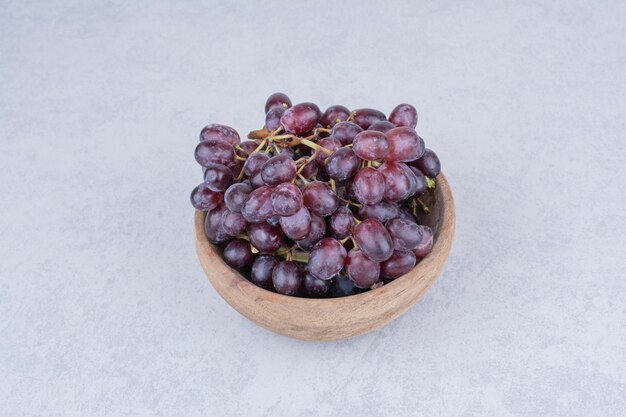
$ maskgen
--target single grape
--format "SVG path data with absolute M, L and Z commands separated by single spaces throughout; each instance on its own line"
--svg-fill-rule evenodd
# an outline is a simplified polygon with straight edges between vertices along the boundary
M 379 280 L 380 272 L 380 263 L 370 259 L 360 250 L 352 249 L 348 253 L 344 263 L 344 268 L 349 279 L 351 279 L 358 288 L 369 288 Z
M 208 239 L 211 243 L 215 244 L 219 244 L 227 242 L 231 237 L 226 233 L 222 227 L 221 220 L 223 213 L 226 208 L 223 204 L 216 207 L 212 210 L 207 213 L 205 220 L 205 232 Z
M 298 294 L 300 288 L 303 280 L 301 271 L 295 262 L 289 261 L 281 261 L 274 268 L 272 272 L 272 282 L 274 287 L 278 293 L 286 295 L 294 295 Z
M 377 161 L 384 160 L 389 153 L 389 143 L 385 134 L 377 131 L 368 130 L 360 133 L 354 138 L 353 147 L 354 152 L 359 158 L 370 161 Z
M 273 131 L 277 129 L 280 125 L 280 119 L 285 112 L 285 108 L 281 107 L 274 107 L 266 114 L 265 121 L 265 126 L 269 131 Z
M 315 181 L 306 185 L 303 191 L 303 198 L 304 204 L 311 212 L 320 216 L 327 216 L 332 214 L 337 208 L 339 204 L 336 195 L 326 183 Z
M 236 236 L 241 234 L 247 229 L 248 223 L 245 219 L 240 213 L 231 211 L 226 209 L 222 215 L 221 221 L 223 230 L 231 236 Z
M 425 175 L 420 170 L 413 166 L 409 166 L 409 168 L 412 172 L 415 177 L 416 182 L 415 191 L 412 195 L 419 196 L 423 194 L 427 189 L 427 183 Z
M 398 163 L 398 165 L 404 172 L 409 182 L 409 192 L 407 198 L 414 195 L 418 190 L 420 184 L 415 174 L 406 164 L 402 163 Z M 425 177 L 424 182 L 425 184 Z
M 330 282 L 331 286 L 328 293 L 332 297 L 341 297 L 350 295 L 354 294 L 358 292 L 358 290 L 355 286 L 352 280 L 342 275 L 338 275 L 333 278 Z
M 408 104 L 400 104 L 394 108 L 390 114 L 389 121 L 396 126 L 404 126 L 409 127 L 415 129 L 418 119 L 417 111 L 412 105 Z
M 361 203 L 367 205 L 373 205 L 382 201 L 384 196 L 385 186 L 385 180 L 383 175 L 376 169 L 369 167 L 365 167 L 357 172 L 352 185 L 352 190 L 357 200 Z
M 365 108 L 361 109 L 355 110 L 354 115 L 352 122 L 358 125 L 363 129 L 368 129 L 374 122 L 382 120 L 386 120 L 384 113 L 374 109 Z
M 223 255 L 225 262 L 230 266 L 234 268 L 242 268 L 252 263 L 254 259 L 254 256 L 251 250 L 249 241 L 242 239 L 236 239 L 232 241 L 224 248 Z
M 205 168 L 204 180 L 208 187 L 212 190 L 218 192 L 224 192 L 234 181 L 234 177 L 231 169 L 226 166 L 219 164 L 211 164 Z
M 221 203 L 223 198 L 223 194 L 215 191 L 211 190 L 206 183 L 202 183 L 195 187 L 192 191 L 190 196 L 190 200 L 194 208 L 201 211 L 209 211 L 215 208 Z
M 288 154 L 281 154 L 271 158 L 266 162 L 263 165 L 261 169 L 262 178 L 265 183 L 270 186 L 276 186 L 282 183 L 290 181 L 295 178 L 297 169 L 294 160 Z
M 357 225 L 354 229 L 353 235 L 356 241 L 358 246 L 368 258 L 377 261 L 385 261 L 393 254 L 393 241 L 387 230 L 382 223 L 375 219 L 366 219 Z
M 322 238 L 312 249 L 309 256 L 309 260 L 307 268 L 310 273 L 316 278 L 324 280 L 328 280 L 341 271 L 347 253 L 345 248 L 336 239 L 330 238 Z
M 252 245 L 262 253 L 271 253 L 277 250 L 280 246 L 284 244 L 284 237 L 280 227 L 271 225 L 266 222 L 261 223 L 256 223 L 248 225 L 248 236 Z
M 321 112 L 318 107 L 318 106 L 312 103 L 301 103 L 287 109 L 280 120 L 281 124 L 284 126 L 286 131 L 295 135 L 300 136 L 312 130 L 317 124 L 321 116 Z
M 434 178 L 440 173 L 441 169 L 441 165 L 438 157 L 435 152 L 429 149 L 425 149 L 424 154 L 412 164 L 419 169 L 422 173 L 430 178 Z
M 425 150 L 425 145 L 423 140 L 412 128 L 402 126 L 390 130 L 386 133 L 390 146 L 390 151 L 387 157 L 387 161 L 394 161 L 403 162 L 416 160 L 422 156 Z
M 354 217 L 352 212 L 348 207 L 342 206 L 335 211 L 331 217 L 330 224 L 330 229 L 333 237 L 337 239 L 343 239 L 351 234 L 352 227 L 354 224 Z
M 312 177 L 317 175 L 318 173 L 319 167 L 318 169 L 318 164 L 313 162 L 309 162 L 311 163 L 306 163 L 305 167 L 302 170 L 300 174 L 301 175 L 305 178 L 308 179 L 312 178 Z
M 343 146 L 350 145 L 357 134 L 363 131 L 361 127 L 354 123 L 350 122 L 338 122 L 332 129 L 330 136 L 340 141 Z
M 303 198 L 302 193 L 296 185 L 289 183 L 283 183 L 275 187 L 272 193 L 271 200 L 274 211 L 277 215 L 284 216 L 292 216 L 303 207 Z
M 251 186 L 255 189 L 262 187 L 267 185 L 263 180 L 261 171 L 260 170 L 254 174 L 249 178 Z
M 260 152 L 250 154 L 244 164 L 244 173 L 249 177 L 253 176 L 255 173 L 259 172 L 264 164 L 270 159 L 269 155 Z
M 213 139 L 201 142 L 196 147 L 194 155 L 197 162 L 204 167 L 207 167 L 211 164 L 216 164 L 229 165 L 235 161 L 235 153 L 232 145 L 218 140 Z
M 412 250 L 422 241 L 422 228 L 414 222 L 412 222 L 406 219 L 399 218 L 395 218 L 388 221 L 385 225 L 389 233 L 392 238 L 395 250 Z
M 240 137 L 238 133 L 231 127 L 225 125 L 217 124 L 209 124 L 203 128 L 200 134 L 200 141 L 216 140 L 224 142 L 230 145 L 237 145 L 240 141 Z
M 376 122 L 375 122 L 369 126 L 368 130 L 371 131 L 378 131 L 384 133 L 396 127 L 397 126 L 388 121 L 384 120 L 380 120 Z
M 306 251 L 310 251 L 316 243 L 324 237 L 326 233 L 326 223 L 323 218 L 315 214 L 311 213 L 311 225 L 310 232 L 302 239 L 296 241 L 297 246 L 301 249 Z
M 389 259 L 381 264 L 381 274 L 383 278 L 390 280 L 395 279 L 409 272 L 416 264 L 416 258 L 413 252 L 408 250 L 406 251 L 400 251 L 396 250 Z
M 246 183 L 235 183 L 228 188 L 224 196 L 224 201 L 227 207 L 231 211 L 236 212 L 240 212 L 244 202 L 246 201 L 249 195 L 252 191 L 252 187 Z
M 286 109 L 292 106 L 292 104 L 288 96 L 283 93 L 278 92 L 269 96 L 265 104 L 265 112 L 266 114 L 273 108 L 277 107 Z
M 311 217 L 307 207 L 301 207 L 294 215 L 286 217 L 280 217 L 279 223 L 286 236 L 293 240 L 299 240 L 305 238 L 309 233 L 311 229 Z
M 359 169 L 361 161 L 360 160 L 352 149 L 347 147 L 342 147 L 331 154 L 326 160 L 325 164 L 328 175 L 336 181 L 344 181 L 354 176 Z
M 273 270 L 279 262 L 278 258 L 272 255 L 259 255 L 253 262 L 251 270 L 251 281 L 259 287 L 269 290 L 273 290 L 272 275 Z
M 345 121 L 348 117 L 350 113 L 349 109 L 341 105 L 334 105 L 329 107 L 328 107 L 321 117 L 320 122 L 321 125 L 326 128 L 332 128 L 337 122 Z
M 393 218 L 400 216 L 400 210 L 395 204 L 384 201 L 380 201 L 380 202 L 373 205 L 366 205 L 362 206 L 359 210 L 359 215 L 361 219 L 369 219 L 371 218 L 376 219 L 382 223 L 384 223 Z
M 241 157 L 246 157 L 254 152 L 258 146 L 258 143 L 257 143 L 253 141 L 245 141 L 240 143 L 239 142 L 239 147 L 243 149 L 243 151 L 239 150 L 236 150 L 236 154 Z
M 401 163 L 393 162 L 386 162 L 377 169 L 383 175 L 385 182 L 384 199 L 390 202 L 397 202 L 406 199 L 410 195 L 412 183 L 411 182 L 411 178 L 401 165 Z
M 325 294 L 329 289 L 331 285 L 330 281 L 326 280 L 321 280 L 316 278 L 312 275 L 306 272 L 303 284 L 305 294 L 310 297 L 319 297 Z
M 274 213 L 271 202 L 272 187 L 262 186 L 251 192 L 248 198 L 244 203 L 241 210 L 242 214 L 247 221 L 251 223 L 257 223 L 265 221 L 271 217 Z
M 399 214 L 397 218 L 400 218 L 411 222 L 417 224 L 417 220 L 413 215 L 408 209 L 409 208 L 401 208 L 400 207 L 398 215 Z
M 422 231 L 422 237 L 420 243 L 412 250 L 417 258 L 423 258 L 428 255 L 431 251 L 434 243 L 433 238 L 433 233 L 431 228 L 425 225 L 421 225 Z
M 316 143 L 320 146 L 333 152 L 342 147 L 342 143 L 337 139 L 333 137 L 329 137 L 321 139 Z M 326 159 L 328 158 L 329 154 L 320 150 L 317 154 L 315 159 L 319 164 L 323 165 Z

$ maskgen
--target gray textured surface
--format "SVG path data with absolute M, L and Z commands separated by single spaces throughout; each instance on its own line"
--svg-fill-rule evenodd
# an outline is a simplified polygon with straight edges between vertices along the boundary
M 0 2 L 0 416 L 254 416 L 406 416 L 626 416 L 626 216 L 626 116 L 626 4 L 622 2 L 479 2 L 387 3 L 377 6 L 370 2 L 261 2 L 253 8 L 212 2 L 133 2 Z M 284 90 L 296 101 L 378 107 L 388 112 L 398 101 L 414 102 L 420 114 L 419 132 L 440 155 L 457 199 L 458 231 L 446 272 L 420 302 L 404 316 L 382 330 L 348 341 L 322 344 L 295 341 L 270 334 L 240 317 L 216 295 L 205 278 L 193 252 L 189 192 L 201 176 L 191 154 L 200 128 L 211 121 L 232 125 L 243 133 L 261 124 L 264 98 L 275 90 Z

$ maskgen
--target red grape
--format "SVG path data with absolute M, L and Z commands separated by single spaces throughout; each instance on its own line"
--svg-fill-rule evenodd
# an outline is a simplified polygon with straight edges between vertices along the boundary
M 369 126 L 368 130 L 371 131 L 378 131 L 384 133 L 396 127 L 397 126 L 388 121 L 384 120 L 380 120 L 380 121 L 375 122 Z
M 255 223 L 262 222 L 270 218 L 274 214 L 271 201 L 272 188 L 267 186 L 261 186 L 250 193 L 249 197 L 244 203 L 242 207 L 241 212 L 248 222 Z
M 280 125 L 280 119 L 285 112 L 285 108 L 281 107 L 274 107 L 266 114 L 265 123 L 266 128 L 270 131 L 276 130 Z
M 294 161 L 288 154 L 281 154 L 271 158 L 263 164 L 262 169 L 261 167 L 262 178 L 265 183 L 270 186 L 276 186 L 284 182 L 291 181 L 296 175 L 296 166 Z
M 251 270 L 251 281 L 262 288 L 269 290 L 273 290 L 272 275 L 273 270 L 279 262 L 278 258 L 272 255 L 259 255 L 253 262 Z
M 333 237 L 338 239 L 342 239 L 350 235 L 354 221 L 354 217 L 352 212 L 348 207 L 341 206 L 332 214 L 330 222 L 330 229 Z
M 234 181 L 234 176 L 231 170 L 226 166 L 219 164 L 210 164 L 206 168 L 204 176 L 204 180 L 208 187 L 214 191 L 219 192 L 224 192 Z
M 355 227 L 353 235 L 356 241 L 358 246 L 368 258 L 377 261 L 385 261 L 393 254 L 393 241 L 387 230 L 382 223 L 375 219 L 368 219 L 363 221 Z
M 264 253 L 270 253 L 276 251 L 284 242 L 283 232 L 281 230 L 279 226 L 273 226 L 266 222 L 251 224 L 248 227 L 248 234 L 251 244 L 261 252 Z
M 363 219 L 367 219 L 372 218 L 376 219 L 382 223 L 384 223 L 390 219 L 400 216 L 400 210 L 395 204 L 384 201 L 380 201 L 380 202 L 373 205 L 365 205 L 359 209 L 359 216 Z
M 306 251 L 310 251 L 317 242 L 325 236 L 326 232 L 326 223 L 323 218 L 315 214 L 311 213 L 311 223 L 310 232 L 302 239 L 296 241 L 297 246 L 301 249 Z
M 274 287 L 278 293 L 286 295 L 297 295 L 302 284 L 303 279 L 301 270 L 295 262 L 289 261 L 283 261 L 278 263 L 273 269 L 272 274 L 272 282 Z
M 347 147 L 342 147 L 331 154 L 326 160 L 325 164 L 328 175 L 336 181 L 344 181 L 354 176 L 359 169 L 360 164 L 360 160 L 352 149 Z
M 317 124 L 321 116 L 321 113 L 317 105 L 310 103 L 301 103 L 287 109 L 281 118 L 280 121 L 287 132 L 300 136 L 312 130 Z
M 331 285 L 328 294 L 332 297 L 341 297 L 350 295 L 354 294 L 358 292 L 358 290 L 355 286 L 352 280 L 347 277 L 342 275 L 338 275 L 333 278 L 330 283 Z
M 229 210 L 235 212 L 240 212 L 244 202 L 246 201 L 249 195 L 252 191 L 252 187 L 246 183 L 237 183 L 230 186 L 226 191 L 224 198 L 225 203 Z
M 296 185 L 289 183 L 281 183 L 273 190 L 271 198 L 272 206 L 276 214 L 282 216 L 292 216 L 303 207 L 303 198 L 302 193 Z
M 321 117 L 320 122 L 321 125 L 326 128 L 331 128 L 337 123 L 341 121 L 345 121 L 348 117 L 350 113 L 349 109 L 341 105 L 335 105 L 328 107 Z
M 230 145 L 237 145 L 240 141 L 240 137 L 238 133 L 232 128 L 228 126 L 219 124 L 209 124 L 203 128 L 200 134 L 200 141 L 215 140 L 221 141 L 226 143 Z
M 329 289 L 331 285 L 330 281 L 326 280 L 321 280 L 316 278 L 312 275 L 310 273 L 306 273 L 304 278 L 303 287 L 305 294 L 310 297 L 319 297 L 325 294 Z
M 385 187 L 385 182 L 384 177 L 380 172 L 373 168 L 369 167 L 365 167 L 357 172 L 352 185 L 352 190 L 357 200 L 361 203 L 367 205 L 373 205 L 383 200 Z
M 190 198 L 192 204 L 195 209 L 202 211 L 209 211 L 213 209 L 219 205 L 222 201 L 223 197 L 222 193 L 217 192 L 210 189 L 206 183 L 202 183 L 194 188 L 191 193 Z
M 226 209 L 222 215 L 221 221 L 223 230 L 231 236 L 236 236 L 242 234 L 247 229 L 248 223 L 243 216 L 239 213 L 230 211 L 231 210 Z
M 342 143 L 337 139 L 333 137 L 329 137 L 321 139 L 316 143 L 320 146 L 333 152 L 342 147 Z M 325 152 L 319 151 L 316 156 L 315 160 L 319 163 L 323 165 L 323 164 L 329 155 Z
M 286 236 L 293 240 L 299 240 L 305 238 L 309 233 L 311 229 L 311 217 L 307 207 L 301 207 L 294 215 L 286 217 L 280 217 L 279 223 Z
M 236 239 L 232 241 L 224 248 L 223 255 L 225 262 L 230 266 L 234 268 L 242 268 L 253 262 L 254 256 L 251 250 L 249 241 L 242 239 Z
M 412 105 L 408 104 L 400 104 L 393 109 L 389 117 L 389 121 L 396 126 L 404 126 L 409 127 L 415 129 L 418 119 L 417 111 Z
M 411 127 L 397 127 L 386 132 L 386 135 L 389 141 L 390 147 L 390 152 L 386 159 L 389 161 L 394 161 L 403 162 L 416 160 L 422 156 L 425 150 L 425 145 L 423 139 L 418 136 L 416 132 Z
M 408 167 L 413 174 L 416 182 L 415 187 L 415 191 L 411 195 L 419 196 L 423 194 L 427 189 L 427 183 L 426 178 L 422 172 L 418 169 L 413 166 Z
M 377 161 L 384 160 L 389 153 L 389 142 L 385 134 L 377 131 L 365 131 L 360 133 L 354 138 L 353 147 L 354 152 L 359 158 L 370 161 Z
M 316 278 L 324 280 L 329 280 L 341 270 L 343 266 L 345 258 L 347 254 L 345 248 L 336 239 L 330 238 L 323 238 L 313 248 L 310 253 L 307 270 Z
M 369 288 L 379 280 L 380 272 L 380 263 L 372 260 L 365 255 L 362 251 L 353 249 L 349 251 L 345 260 L 344 267 L 347 275 L 354 283 L 359 288 Z
M 197 162 L 205 168 L 211 164 L 216 164 L 229 165 L 235 161 L 235 155 L 234 148 L 230 144 L 217 140 L 214 139 L 201 142 L 196 147 L 194 155 Z
M 399 251 L 395 250 L 389 259 L 381 263 L 381 274 L 383 278 L 391 280 L 397 278 L 411 270 L 416 264 L 416 257 L 412 251 Z
M 441 171 L 441 167 L 439 159 L 435 152 L 429 149 L 425 149 L 424 154 L 412 164 L 416 167 L 425 175 L 431 178 L 435 178 Z
M 393 241 L 395 250 L 412 250 L 422 241 L 422 228 L 414 222 L 412 222 L 406 219 L 396 218 L 388 221 L 385 225 Z
M 237 155 L 241 157 L 246 157 L 254 152 L 258 146 L 258 143 L 251 141 L 246 141 L 242 142 L 238 145 L 243 149 L 243 151 L 239 150 L 236 150 Z
M 277 107 L 285 109 L 291 107 L 292 104 L 288 96 L 283 93 L 278 92 L 269 96 L 266 102 L 265 107 L 265 112 L 266 114 L 273 108 Z
M 340 141 L 343 146 L 350 145 L 357 134 L 363 131 L 361 127 L 354 123 L 350 122 L 338 122 L 332 129 L 330 136 Z
M 431 252 L 433 245 L 433 233 L 431 228 L 425 225 L 421 225 L 422 230 L 421 239 L 420 243 L 413 249 L 413 252 L 417 258 L 422 258 L 426 256 Z
M 226 210 L 225 206 L 222 204 L 207 213 L 205 220 L 205 232 L 208 239 L 211 243 L 216 244 L 220 244 L 230 240 L 230 236 L 222 229 L 221 220 L 224 210 Z
M 253 153 L 247 158 L 244 164 L 244 173 L 250 177 L 261 170 L 262 166 L 270 159 L 269 155 L 261 152 Z
M 261 171 L 259 170 L 249 178 L 251 186 L 256 189 L 267 185 L 265 183 L 263 180 Z
M 303 191 L 303 198 L 304 204 L 311 212 L 320 216 L 327 216 L 332 214 L 338 207 L 338 200 L 335 194 L 329 186 L 325 183 L 317 181 L 313 181 L 306 185 Z
M 406 171 L 402 166 L 403 164 L 395 162 L 386 162 L 377 169 L 384 176 L 385 184 L 384 199 L 390 202 L 397 202 L 406 199 L 410 195 L 412 183 L 409 173 L 413 174 L 410 170 Z
M 318 165 L 317 163 L 309 162 L 311 163 L 306 163 L 305 167 L 302 170 L 300 174 L 305 178 L 309 179 L 310 178 L 317 175 L 318 173 Z
M 374 109 L 364 108 L 362 109 L 355 110 L 355 114 L 352 120 L 352 122 L 358 125 L 363 129 L 368 129 L 374 122 L 382 120 L 386 120 L 384 113 Z

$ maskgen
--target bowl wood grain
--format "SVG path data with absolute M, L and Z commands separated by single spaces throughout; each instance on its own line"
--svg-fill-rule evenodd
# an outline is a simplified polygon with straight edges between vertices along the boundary
M 442 272 L 451 248 L 455 227 L 455 209 L 450 187 L 444 175 L 440 173 L 436 179 L 436 188 L 421 198 L 431 209 L 430 214 L 419 214 L 420 223 L 428 225 L 433 229 L 435 239 L 432 252 L 418 263 L 416 267 L 405 275 L 377 289 L 346 297 L 327 299 L 312 299 L 286 296 L 265 290 L 253 284 L 224 262 L 217 248 L 207 240 L 204 230 L 205 212 L 195 211 L 195 245 L 200 262 L 211 284 L 223 299 L 241 314 L 262 327 L 279 334 L 299 339 L 323 341 L 337 340 L 357 336 L 385 325 L 406 311 L 427 291 Z

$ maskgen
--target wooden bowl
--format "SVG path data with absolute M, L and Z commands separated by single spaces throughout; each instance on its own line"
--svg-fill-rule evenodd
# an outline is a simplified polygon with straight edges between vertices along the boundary
M 212 285 L 222 298 L 240 313 L 260 326 L 279 334 L 299 339 L 325 341 L 344 339 L 362 334 L 385 325 L 406 311 L 430 288 L 443 269 L 451 248 L 455 226 L 455 210 L 451 191 L 444 175 L 440 174 L 437 178 L 436 188 L 421 199 L 430 207 L 431 212 L 420 216 L 420 223 L 428 225 L 433 229 L 435 238 L 432 252 L 418 263 L 416 267 L 405 275 L 377 289 L 346 297 L 326 299 L 312 299 L 287 296 L 265 290 L 252 283 L 224 262 L 217 248 L 207 240 L 204 230 L 205 212 L 195 211 L 195 240 L 197 253 L 201 264 Z

